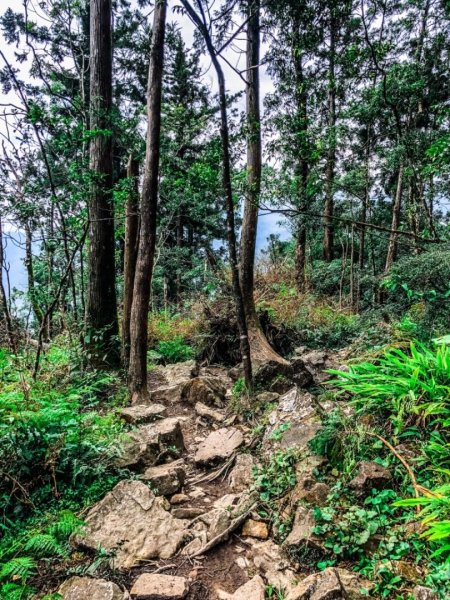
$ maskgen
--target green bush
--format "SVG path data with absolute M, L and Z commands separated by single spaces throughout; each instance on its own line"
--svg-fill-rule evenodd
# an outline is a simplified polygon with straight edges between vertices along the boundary
M 166 341 L 161 341 L 157 344 L 156 349 L 157 354 L 162 357 L 163 361 L 167 363 L 174 363 L 186 361 L 192 359 L 194 356 L 194 352 L 191 346 L 185 343 L 183 336 L 176 336 L 174 339 Z
M 426 251 L 416 256 L 411 256 L 402 258 L 394 264 L 389 275 L 382 281 L 382 286 L 386 291 L 386 309 L 390 314 L 401 316 L 412 310 L 411 318 L 418 323 L 424 336 L 431 337 L 438 334 L 447 332 L 450 328 L 450 252 L 438 248 Z

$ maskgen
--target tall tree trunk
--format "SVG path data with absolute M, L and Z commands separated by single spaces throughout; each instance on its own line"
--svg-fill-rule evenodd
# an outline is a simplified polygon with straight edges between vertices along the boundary
M 41 326 L 44 314 L 43 309 L 42 309 L 36 296 L 32 249 L 32 231 L 29 224 L 25 223 L 24 227 L 25 231 L 25 265 L 27 273 L 27 283 L 28 295 L 33 312 L 38 325 Z
M 324 221 L 325 225 L 323 250 L 324 260 L 330 263 L 333 259 L 334 235 L 333 215 L 334 213 L 334 183 L 336 156 L 336 97 L 335 64 L 336 41 L 337 27 L 336 20 L 333 14 L 333 7 L 330 7 L 330 35 L 328 87 L 328 149 L 326 162 L 325 179 L 325 198 Z
M 148 121 L 146 145 L 146 151 L 140 213 L 141 218 L 131 314 L 130 333 L 129 389 L 134 402 L 139 403 L 148 400 L 147 375 L 148 326 L 148 315 L 156 239 L 158 187 L 160 149 L 162 77 L 163 68 L 166 10 L 166 0 L 158 0 L 155 7 L 149 69 L 148 84 L 147 117 Z
M 119 361 L 117 305 L 115 282 L 115 259 L 114 218 L 112 198 L 113 170 L 111 123 L 112 91 L 112 23 L 111 0 L 91 0 L 90 5 L 90 128 L 93 133 L 90 143 L 90 165 L 92 179 L 89 208 L 89 288 L 87 308 L 87 324 L 91 334 L 90 339 L 102 337 L 100 342 L 90 342 L 91 362 L 96 366 L 106 366 L 117 365 Z
M 130 350 L 130 323 L 132 302 L 138 246 L 139 222 L 139 196 L 138 192 L 139 176 L 139 163 L 131 154 L 127 166 L 127 175 L 129 187 L 125 211 L 125 231 L 124 254 L 124 292 L 123 309 L 122 332 L 122 361 L 125 367 L 128 367 Z
M 237 322 L 239 331 L 241 356 L 243 364 L 245 384 L 249 390 L 252 386 L 252 369 L 249 338 L 242 291 L 240 281 L 236 245 L 235 221 L 233 195 L 231 179 L 231 166 L 229 132 L 227 110 L 227 100 L 224 75 L 207 26 L 203 14 L 201 18 L 195 11 L 188 0 L 181 0 L 189 15 L 198 28 L 203 37 L 218 79 L 221 126 L 222 154 L 223 163 L 222 168 L 222 177 L 226 208 L 227 230 L 228 248 L 232 280 L 232 288 L 236 311 Z
M 385 273 L 389 272 L 396 258 L 397 250 L 397 236 L 396 231 L 398 230 L 400 222 L 403 187 L 403 164 L 400 164 L 399 169 L 396 190 L 392 209 L 391 232 L 389 240 L 385 266 Z
M 308 127 L 307 116 L 307 93 L 305 87 L 305 81 L 303 69 L 303 62 L 299 32 L 300 24 L 296 19 L 294 22 L 294 33 L 292 53 L 295 75 L 295 90 L 296 108 L 301 144 L 297 151 L 298 157 L 296 172 L 298 184 L 298 204 L 300 211 L 305 211 L 307 207 L 307 188 L 309 172 L 308 154 L 305 146 Z M 307 238 L 305 218 L 301 213 L 297 219 L 296 231 L 295 275 L 297 288 L 300 293 L 306 292 L 306 244 Z
M 256 366 L 269 360 L 284 361 L 272 348 L 268 342 L 261 327 L 256 311 L 254 296 L 254 270 L 257 229 L 261 182 L 262 158 L 260 106 L 259 68 L 260 56 L 260 0 L 248 0 L 247 7 L 248 20 L 247 31 L 246 99 L 247 113 L 247 186 L 245 198 L 242 230 L 240 244 L 240 283 L 248 332 L 252 364 Z

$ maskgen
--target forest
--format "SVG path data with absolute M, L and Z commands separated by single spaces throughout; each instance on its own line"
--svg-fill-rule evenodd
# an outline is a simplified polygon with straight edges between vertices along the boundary
M 0 9 L 0 598 L 6 600 L 445 600 L 450 598 L 450 9 L 449 0 L 11 0 Z

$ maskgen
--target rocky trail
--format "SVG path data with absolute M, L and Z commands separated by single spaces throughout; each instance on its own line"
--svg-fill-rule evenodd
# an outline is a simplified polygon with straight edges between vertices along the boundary
M 86 528 L 72 542 L 81 549 L 95 551 L 100 548 L 110 553 L 110 581 L 85 577 L 73 577 L 64 582 L 59 591 L 65 600 L 124 600 L 130 598 L 138 600 L 263 600 L 268 597 L 290 600 L 358 599 L 368 597 L 372 585 L 349 570 L 330 567 L 318 573 L 301 560 L 302 553 L 319 557 L 324 549 L 312 532 L 314 525 L 312 508 L 324 503 L 330 490 L 326 480 L 318 475 L 325 466 L 323 458 L 311 454 L 307 445 L 320 427 L 319 413 L 331 406 L 318 404 L 313 393 L 326 376 L 325 370 L 344 356 L 330 358 L 323 352 L 307 352 L 293 361 L 280 378 L 274 365 L 265 365 L 257 374 L 260 384 L 268 389 L 257 397 L 256 404 L 272 406 L 265 418 L 265 429 L 256 427 L 234 410 L 231 389 L 237 372 L 219 367 L 198 369 L 193 361 L 157 368 L 152 372 L 151 405 L 130 405 L 122 411 L 122 417 L 134 426 L 119 462 L 136 476 L 122 481 L 85 515 Z M 281 545 L 276 544 L 277 533 L 269 515 L 260 510 L 260 494 L 254 487 L 253 470 L 282 447 L 299 450 L 295 485 L 279 502 L 280 511 L 293 522 L 291 531 Z M 384 483 L 391 475 L 377 465 L 362 464 L 353 485 L 361 491 Z

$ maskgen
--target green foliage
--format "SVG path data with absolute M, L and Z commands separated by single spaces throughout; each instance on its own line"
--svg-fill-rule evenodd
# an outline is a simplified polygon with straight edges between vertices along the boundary
M 388 528 L 392 528 L 394 512 L 392 508 L 392 502 L 398 498 L 397 494 L 391 490 L 384 490 L 378 493 L 374 490 L 372 495 L 366 498 L 362 506 L 352 505 L 343 511 L 331 507 L 321 508 L 315 507 L 314 514 L 317 524 L 314 529 L 314 533 L 324 538 L 324 545 L 336 558 L 357 559 L 365 555 L 365 548 L 370 538 L 377 534 L 385 534 Z M 401 558 L 409 549 L 408 545 L 403 545 L 399 542 L 395 548 L 395 557 L 393 548 L 389 554 L 390 558 Z
M 322 426 L 313 439 L 309 443 L 310 448 L 314 453 L 325 456 L 329 459 L 331 465 L 338 468 L 343 471 L 345 475 L 349 475 L 353 470 L 358 461 L 370 457 L 373 453 L 373 449 L 367 437 L 365 428 L 353 418 L 345 415 L 339 407 L 324 415 L 322 422 Z
M 386 311 L 395 315 L 402 315 L 412 310 L 414 314 L 414 320 L 420 328 L 421 335 L 426 339 L 447 332 L 450 328 L 450 252 L 439 248 L 426 251 L 416 256 L 408 256 L 402 258 L 394 264 L 389 274 L 383 281 L 382 286 L 387 292 L 387 304 Z
M 338 378 L 330 383 L 338 388 L 341 392 L 349 392 L 353 395 L 352 402 L 356 404 L 358 411 L 387 417 L 391 422 L 396 433 L 403 433 L 406 427 L 432 421 L 437 426 L 447 427 L 450 417 L 449 393 L 450 389 L 450 348 L 444 345 L 439 345 L 431 349 L 420 343 L 410 342 L 409 354 L 398 348 L 389 348 L 375 363 L 365 362 L 350 366 L 349 372 L 333 371 Z
M 69 555 L 69 537 L 83 525 L 72 511 L 97 500 L 115 484 L 120 476 L 115 464 L 120 448 L 119 439 L 124 427 L 113 411 L 105 413 L 99 410 L 102 400 L 108 398 L 113 408 L 118 384 L 114 375 L 97 372 L 82 373 L 72 368 L 70 351 L 64 346 L 53 345 L 42 364 L 41 378 L 35 382 L 29 379 L 20 356 L 13 359 L 7 352 L 0 352 L 0 367 L 3 384 L 0 393 L 0 468 L 2 475 L 0 486 L 0 500 L 3 516 L 3 537 L 0 541 L 0 598 L 28 598 L 32 592 L 27 582 L 35 571 L 35 560 L 62 560 Z
M 271 455 L 267 464 L 254 469 L 254 473 L 255 487 L 259 490 L 261 501 L 267 502 L 280 497 L 293 487 L 297 481 L 295 468 L 298 457 L 296 453 L 292 448 L 288 450 L 278 450 Z
M 411 498 L 397 501 L 396 505 L 405 507 L 418 506 L 422 507 L 420 514 L 424 528 L 422 536 L 428 540 L 434 549 L 432 557 L 442 557 L 450 564 L 450 484 L 447 483 L 433 490 L 418 498 Z M 445 474 L 450 477 L 450 471 L 446 469 Z
M 174 363 L 181 362 L 192 359 L 194 356 L 194 352 L 191 346 L 185 343 L 183 336 L 176 336 L 174 339 L 166 341 L 161 341 L 157 344 L 156 349 L 157 354 L 161 356 L 165 363 Z

